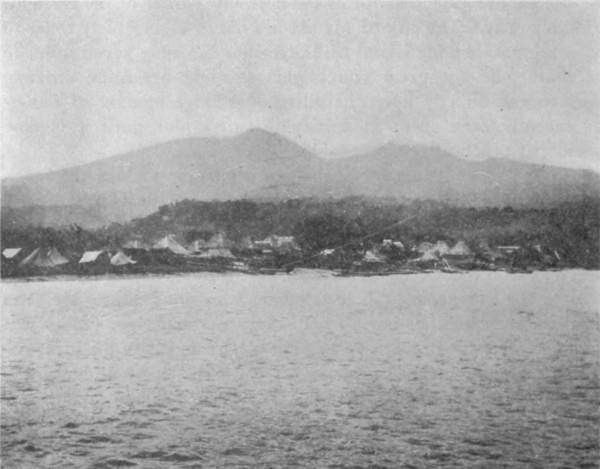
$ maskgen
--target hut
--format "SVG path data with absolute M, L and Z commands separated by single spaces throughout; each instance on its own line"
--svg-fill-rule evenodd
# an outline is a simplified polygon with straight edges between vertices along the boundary
M 168 235 L 158 241 L 153 245 L 152 249 L 157 250 L 164 249 L 176 254 L 186 256 L 192 254 L 188 250 L 176 241 L 173 235 Z
M 24 266 L 28 266 L 44 268 L 54 268 L 68 263 L 70 261 L 65 257 L 54 247 L 41 247 L 35 249 L 32 253 L 21 261 L 19 265 Z

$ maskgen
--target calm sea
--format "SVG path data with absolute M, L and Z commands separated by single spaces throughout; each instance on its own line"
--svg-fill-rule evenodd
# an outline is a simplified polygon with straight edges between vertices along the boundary
M 315 272 L 301 272 L 287 276 L 198 275 L 76 281 L 8 282 L 1 283 L 1 455 L 3 468 L 220 467 L 403 467 L 554 468 L 599 467 L 600 391 L 599 273 L 566 271 L 526 275 L 497 273 L 433 274 L 371 278 L 339 278 Z

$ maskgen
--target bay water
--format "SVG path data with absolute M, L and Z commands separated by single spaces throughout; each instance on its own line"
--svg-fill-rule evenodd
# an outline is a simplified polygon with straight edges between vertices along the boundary
M 0 433 L 2 468 L 219 467 L 406 467 L 552 468 L 599 467 L 600 385 L 599 273 L 584 271 L 540 272 L 528 275 L 478 271 L 463 275 L 431 274 L 363 278 L 339 277 L 316 271 L 301 271 L 288 275 L 196 274 L 179 276 L 49 280 L 33 282 L 2 281 Z

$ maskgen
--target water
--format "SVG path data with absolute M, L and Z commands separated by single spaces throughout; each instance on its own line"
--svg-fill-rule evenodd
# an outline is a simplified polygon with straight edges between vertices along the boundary
M 338 278 L 312 272 L 283 276 L 206 275 L 2 284 L 1 467 L 188 467 L 480 467 L 597 467 L 599 459 L 600 383 L 598 272 L 568 271 L 517 276 L 500 273 L 438 274 L 368 278 Z

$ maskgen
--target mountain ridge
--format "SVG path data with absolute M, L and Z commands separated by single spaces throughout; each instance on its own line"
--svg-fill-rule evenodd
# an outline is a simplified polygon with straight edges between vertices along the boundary
M 368 152 L 335 159 L 324 159 L 286 137 L 260 128 L 252 128 L 240 134 L 227 137 L 193 137 L 172 140 L 80 165 L 48 172 L 2 179 L 2 207 L 51 206 L 91 206 L 103 213 L 107 221 L 123 221 L 150 213 L 161 205 L 184 199 L 229 200 L 244 198 L 281 199 L 304 197 L 342 197 L 354 195 L 395 198 L 399 200 L 416 199 L 442 200 L 456 205 L 489 206 L 520 205 L 543 206 L 600 194 L 600 175 L 592 171 L 541 165 L 497 158 L 475 161 L 462 159 L 436 146 L 405 145 L 389 142 Z

